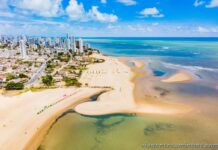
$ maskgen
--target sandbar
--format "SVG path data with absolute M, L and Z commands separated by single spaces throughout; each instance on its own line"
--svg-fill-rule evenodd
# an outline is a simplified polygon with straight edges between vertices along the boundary
M 189 73 L 182 71 L 180 71 L 178 72 L 174 74 L 173 74 L 167 78 L 162 80 L 161 81 L 165 83 L 177 83 L 184 82 L 188 82 L 193 80 L 193 78 Z

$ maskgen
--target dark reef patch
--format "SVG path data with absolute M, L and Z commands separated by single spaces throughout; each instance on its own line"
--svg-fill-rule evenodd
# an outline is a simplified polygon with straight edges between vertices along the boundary
M 170 123 L 155 123 L 153 124 L 152 124 L 144 128 L 144 135 L 147 136 L 157 133 L 161 131 L 171 131 L 175 129 L 175 125 Z
M 154 87 L 155 90 L 159 92 L 160 92 L 160 96 L 165 96 L 169 94 L 171 92 L 169 90 L 159 87 Z

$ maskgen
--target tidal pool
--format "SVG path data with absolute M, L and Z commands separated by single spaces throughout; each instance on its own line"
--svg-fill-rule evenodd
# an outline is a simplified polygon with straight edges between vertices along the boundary
M 39 148 L 41 150 L 139 150 L 146 149 L 142 144 L 171 144 L 200 143 L 213 143 L 217 140 L 211 137 L 217 136 L 217 132 L 214 132 L 210 129 L 206 130 L 204 125 L 200 124 L 199 120 L 193 120 L 190 118 L 177 117 L 173 116 L 149 115 L 140 116 L 136 115 L 124 115 L 120 114 L 114 115 L 110 115 L 98 117 L 89 117 L 80 115 L 72 112 L 65 115 L 61 118 L 53 125 L 45 138 Z

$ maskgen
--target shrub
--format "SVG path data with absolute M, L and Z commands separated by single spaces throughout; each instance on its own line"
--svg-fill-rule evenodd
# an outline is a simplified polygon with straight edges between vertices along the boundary
M 6 90 L 22 90 L 24 88 L 24 84 L 20 82 L 19 83 L 9 82 L 8 84 L 7 82 L 6 88 L 5 86 Z
M 19 73 L 19 78 L 27 78 L 29 77 L 25 74 L 21 73 L 20 75 Z
M 81 83 L 75 78 L 64 77 L 63 79 L 65 83 L 66 86 L 72 86 L 81 87 Z
M 50 75 L 45 75 L 47 76 L 43 76 L 42 79 L 43 84 L 45 84 L 47 86 L 51 86 L 53 83 L 53 77 Z
M 6 81 L 10 81 L 11 80 L 16 79 L 16 76 L 12 74 L 7 74 L 6 79 Z

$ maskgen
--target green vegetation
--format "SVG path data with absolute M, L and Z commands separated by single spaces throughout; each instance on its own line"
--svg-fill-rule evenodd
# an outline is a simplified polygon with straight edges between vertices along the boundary
M 25 74 L 21 73 L 20 75 L 19 73 L 19 78 L 30 78 Z
M 102 63 L 106 60 L 102 59 L 97 59 L 93 62 L 96 63 Z
M 93 52 L 92 51 L 88 51 L 87 55 L 89 56 L 93 54 Z
M 18 68 L 17 66 L 12 66 L 13 71 L 14 70 Z
M 2 71 L 6 71 L 7 67 L 3 66 Z
M 24 89 L 24 84 L 19 82 L 20 83 L 9 82 L 8 84 L 7 82 L 6 88 L 5 86 L 6 90 L 20 90 Z
M 4 45 L 0 45 L 0 48 L 4 49 L 5 48 L 9 45 L 5 44 L 2 44 Z
M 67 52 L 67 54 L 62 53 L 64 52 L 59 52 L 57 58 L 59 60 L 62 62 L 69 62 L 70 60 L 70 56 Z
M 72 86 L 81 87 L 81 83 L 75 78 L 64 77 L 63 79 L 65 83 L 66 86 Z
M 78 67 L 71 65 L 69 65 L 63 69 L 66 71 L 70 71 L 78 69 L 76 68 Z
M 12 74 L 7 74 L 6 79 L 6 81 L 10 81 L 11 80 L 16 79 L 16 76 Z
M 42 77 L 42 81 L 44 85 L 49 86 L 53 85 L 54 81 L 52 76 L 51 75 L 47 75 Z
M 46 72 L 48 73 L 52 73 L 54 71 L 55 65 L 51 63 L 53 62 L 49 61 L 45 64 L 47 64 L 46 67 Z
M 33 65 L 33 62 L 27 61 L 22 61 L 21 64 L 27 64 L 29 68 L 30 67 Z
M 88 52 L 92 51 L 90 52 L 95 52 L 99 53 L 101 52 L 97 49 L 90 48 L 89 47 Z

